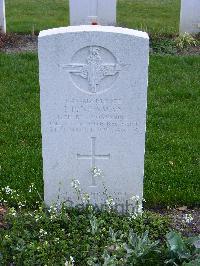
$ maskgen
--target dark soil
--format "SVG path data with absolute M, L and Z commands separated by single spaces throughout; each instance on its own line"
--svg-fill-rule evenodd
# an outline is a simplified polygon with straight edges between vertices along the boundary
M 0 34 L 0 51 L 8 53 L 28 52 L 37 52 L 37 43 L 38 37 L 34 35 L 26 35 L 12 34 L 8 34 L 4 35 Z
M 152 211 L 159 213 L 163 216 L 166 216 L 170 218 L 171 222 L 170 224 L 172 229 L 179 231 L 182 235 L 190 237 L 191 236 L 196 236 L 200 235 L 200 208 L 198 208 L 190 209 L 185 206 L 182 207 L 170 209 L 166 209 L 154 210 Z M 191 221 L 187 221 L 187 217 L 192 217 Z
M 10 33 L 5 35 L 1 34 L 0 35 L 0 51 L 3 52 L 9 53 L 30 52 L 37 52 L 37 43 L 38 37 L 35 35 L 24 35 L 12 33 Z M 194 46 L 189 46 L 183 49 L 179 49 L 175 46 L 174 42 L 175 36 L 162 36 L 156 37 L 152 36 L 154 37 L 150 37 L 150 52 L 154 54 L 159 54 L 166 55 L 164 54 L 170 55 L 168 54 L 175 55 L 200 55 L 200 37 L 198 36 L 196 37 L 198 41 L 198 45 Z

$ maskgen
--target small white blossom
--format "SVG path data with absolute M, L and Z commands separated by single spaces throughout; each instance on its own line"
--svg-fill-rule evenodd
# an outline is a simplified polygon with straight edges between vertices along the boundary
M 79 180 L 74 180 L 76 179 L 72 180 L 71 184 L 72 188 L 76 189 L 79 188 L 80 184 Z
M 105 201 L 107 202 L 105 202 L 109 212 L 110 210 L 111 212 L 112 208 L 116 205 L 115 204 L 114 200 L 110 197 Z
M 137 210 L 136 210 L 139 215 L 143 213 L 143 208 L 142 203 L 141 203 L 137 205 Z
M 34 188 L 34 183 L 31 183 L 30 187 L 29 185 L 29 193 L 33 192 Z
M 74 258 L 71 256 L 70 255 L 70 260 L 65 262 L 65 266 L 73 266 L 75 262 Z
M 25 207 L 25 203 L 19 202 L 18 205 L 19 208 Z
M 56 214 L 58 210 L 58 208 L 54 205 L 50 206 L 50 207 L 48 211 L 50 214 Z
M 183 218 L 184 222 L 189 224 L 190 223 L 194 220 L 191 214 L 185 214 Z
M 4 237 L 6 240 L 10 240 L 10 236 L 9 235 L 5 235 Z
M 96 167 L 95 166 L 92 170 L 92 173 L 93 177 L 98 177 L 102 176 L 102 170 Z
M 40 215 L 36 214 L 35 217 L 36 222 L 38 222 L 42 217 Z
M 7 186 L 2 190 L 5 191 L 6 194 L 12 194 L 13 190 L 8 186 Z
M 12 216 L 15 217 L 17 216 L 17 212 L 16 212 L 15 208 L 10 208 L 10 210 L 9 211 Z
M 41 237 L 43 237 L 48 234 L 47 233 L 45 230 L 41 229 L 40 230 L 39 232 Z
M 140 199 L 141 198 L 137 195 L 134 195 L 129 199 L 135 202 L 138 202 Z
M 83 203 L 89 203 L 90 199 L 90 197 L 88 193 L 83 193 L 82 199 L 83 201 Z

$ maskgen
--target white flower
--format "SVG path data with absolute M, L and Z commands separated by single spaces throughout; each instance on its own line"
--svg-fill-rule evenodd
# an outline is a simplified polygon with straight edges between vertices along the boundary
M 80 185 L 80 184 L 79 180 L 74 180 L 76 179 L 72 180 L 71 184 L 72 188 L 77 189 Z
M 88 203 L 90 201 L 90 197 L 88 193 L 84 193 L 82 197 L 83 203 Z
M 2 190 L 4 190 L 6 194 L 10 194 L 14 191 L 8 186 L 7 186 Z
M 7 241 L 8 239 L 9 241 L 10 237 L 9 235 L 5 235 L 4 237 Z
M 188 224 L 192 222 L 194 219 L 191 214 L 185 214 L 183 218 L 185 223 L 189 223 Z
M 34 183 L 31 183 L 30 187 L 29 185 L 29 193 L 31 193 L 34 189 Z
M 70 255 L 70 260 L 73 264 L 75 262 L 74 258 L 71 256 Z
M 91 213 L 92 212 L 94 208 L 92 207 L 94 206 L 90 205 L 89 204 L 88 209 Z
M 106 205 L 107 205 L 109 212 L 112 208 L 113 207 L 115 206 L 115 204 L 114 200 L 110 197 L 106 200 Z
M 73 257 L 71 256 L 70 255 L 70 260 L 65 262 L 65 266 L 73 266 L 75 261 Z
M 96 167 L 95 166 L 92 170 L 92 173 L 93 177 L 100 177 L 102 174 L 102 170 Z
M 141 198 L 137 195 L 134 195 L 129 199 L 135 202 L 138 202 L 140 199 Z
M 9 210 L 11 215 L 14 217 L 18 216 L 17 215 L 17 213 L 15 209 L 14 208 L 10 208 L 10 210 Z
M 143 212 L 143 208 L 142 203 L 140 204 L 138 204 L 137 208 L 137 212 L 138 214 L 142 214 Z
M 55 238 L 54 241 L 58 243 L 59 243 L 60 238 L 59 240 L 59 238 Z
M 35 216 L 36 223 L 37 222 L 41 219 L 41 215 L 40 217 L 37 213 Z
M 39 232 L 41 237 L 42 237 L 48 234 L 47 233 L 45 230 L 41 229 L 40 230 Z
M 56 214 L 58 210 L 58 208 L 54 205 L 50 206 L 50 207 L 48 211 L 50 214 Z
M 25 207 L 25 204 L 21 202 L 18 203 L 19 208 Z

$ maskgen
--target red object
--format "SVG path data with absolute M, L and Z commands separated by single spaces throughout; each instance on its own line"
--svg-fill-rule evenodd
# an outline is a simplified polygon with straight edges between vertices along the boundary
M 98 25 L 98 23 L 94 21 L 90 24 L 93 25 Z

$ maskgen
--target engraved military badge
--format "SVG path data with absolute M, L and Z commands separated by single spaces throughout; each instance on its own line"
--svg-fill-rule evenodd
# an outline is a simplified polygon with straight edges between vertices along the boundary
M 80 90 L 86 93 L 92 94 L 96 94 L 104 92 L 110 89 L 118 77 L 120 72 L 124 66 L 123 64 L 119 64 L 117 60 L 113 54 L 108 50 L 102 47 L 96 46 L 90 46 L 83 48 L 76 52 L 72 58 L 72 63 L 68 64 L 61 65 L 63 69 L 67 71 L 70 75 L 72 79 L 73 84 Z

